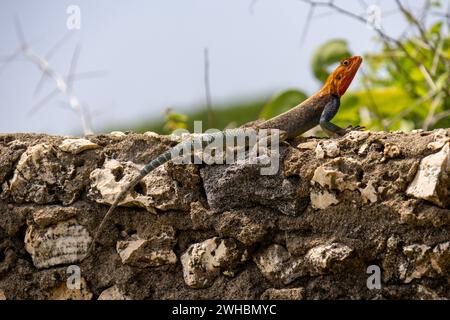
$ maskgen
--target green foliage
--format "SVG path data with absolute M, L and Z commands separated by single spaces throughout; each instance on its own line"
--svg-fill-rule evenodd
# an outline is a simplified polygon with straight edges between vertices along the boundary
M 221 129 L 233 127 L 237 127 L 243 124 L 257 119 L 264 105 L 264 100 L 254 101 L 235 103 L 225 106 L 219 106 L 214 109 L 214 125 L 216 129 Z M 205 106 L 201 107 L 195 107 L 191 108 L 192 111 L 185 114 L 186 120 L 185 122 L 186 126 L 185 128 L 191 132 L 193 132 L 193 121 L 202 121 L 204 130 L 209 129 L 205 126 L 208 122 L 208 114 Z M 164 121 L 154 120 L 152 123 L 146 120 L 134 127 L 133 131 L 143 133 L 141 132 L 152 131 L 160 133 L 167 133 L 164 128 Z
M 330 73 L 329 67 L 340 61 L 341 59 L 346 58 L 352 55 L 349 49 L 346 41 L 341 39 L 336 39 L 327 42 L 315 50 L 313 54 L 312 61 L 312 67 L 314 76 L 321 82 L 323 82 L 326 80 Z
M 163 126 L 164 131 L 169 133 L 172 132 L 177 129 L 186 129 L 188 117 L 186 115 L 177 113 L 172 113 L 172 109 L 168 109 L 165 116 L 165 121 L 164 128 Z
M 294 89 L 290 89 L 277 94 L 272 97 L 264 107 L 260 115 L 260 118 L 265 119 L 269 119 L 288 110 L 297 105 L 307 98 L 307 95 L 301 91 Z
M 403 16 L 411 24 L 410 28 L 418 31 L 410 36 L 394 40 L 383 38 L 381 51 L 365 55 L 363 66 L 365 73 L 359 72 L 359 77 L 362 81 L 363 87 L 357 91 L 348 92 L 342 97 L 340 110 L 333 121 L 342 126 L 361 124 L 369 129 L 388 130 L 410 130 L 414 128 L 430 129 L 450 126 L 450 36 L 444 29 L 450 27 L 444 16 L 440 19 L 434 19 L 433 23 L 427 27 L 409 12 L 405 11 Z M 329 75 L 329 67 L 345 57 L 352 55 L 345 41 L 338 39 L 329 41 L 315 50 L 312 60 L 313 73 L 322 83 Z M 270 113 L 270 117 L 286 109 L 284 107 L 278 112 L 274 105 L 283 105 L 284 97 L 292 97 L 292 89 L 280 93 L 267 104 L 266 108 L 276 111 Z M 440 2 L 436 1 L 430 6 L 439 7 Z M 292 100 L 291 107 L 296 104 Z
M 369 55 L 365 58 L 368 68 L 367 85 L 374 90 L 381 88 L 390 89 L 395 88 L 397 92 L 394 97 L 377 101 L 380 95 L 390 96 L 383 92 L 375 94 L 375 100 L 370 109 L 375 121 L 369 125 L 373 127 L 383 129 L 399 129 L 401 124 L 397 121 L 390 121 L 390 119 L 397 119 L 400 112 L 403 122 L 409 122 L 411 127 L 427 129 L 450 126 L 450 39 L 449 35 L 444 30 L 443 21 L 437 21 L 428 28 L 422 35 L 412 36 L 401 41 L 395 46 L 384 46 L 382 52 Z M 395 99 L 396 95 L 403 98 L 401 100 Z
M 383 36 L 383 31 L 378 35 L 382 46 L 379 51 L 365 54 L 363 63 L 364 73 L 357 72 L 362 84 L 358 90 L 347 92 L 342 98 L 340 110 L 333 121 L 340 126 L 355 125 L 362 125 L 369 129 L 382 130 L 410 130 L 414 128 L 431 129 L 441 127 L 450 127 L 450 40 L 449 33 L 450 25 L 445 14 L 433 16 L 433 19 L 419 19 L 404 8 L 401 12 L 408 23 L 410 32 L 398 39 L 394 39 Z M 268 119 L 286 111 L 300 103 L 308 96 L 298 89 L 288 89 L 273 96 L 265 103 L 261 101 L 231 105 L 226 108 L 214 108 L 214 120 L 216 128 L 235 127 L 258 118 Z M 323 83 L 328 76 L 333 66 L 341 59 L 352 55 L 345 40 L 341 39 L 334 39 L 322 45 L 314 51 L 312 59 L 312 71 L 317 80 Z M 164 123 L 157 122 L 151 125 L 137 127 L 138 132 L 147 131 L 167 132 L 179 128 L 186 128 L 192 132 L 193 120 L 199 120 L 208 123 L 206 107 L 187 115 L 177 114 L 166 115 Z M 441 7 L 441 1 L 430 1 L 422 17 Z M 433 21 L 426 26 L 422 21 Z

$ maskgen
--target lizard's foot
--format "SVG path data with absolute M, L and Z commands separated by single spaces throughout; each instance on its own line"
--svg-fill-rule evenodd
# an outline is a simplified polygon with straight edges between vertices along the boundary
M 343 136 L 348 133 L 352 131 L 361 131 L 365 129 L 365 127 L 363 126 L 359 126 L 359 125 L 354 127 L 351 125 L 350 125 L 346 128 L 344 128 L 335 133 L 337 133 L 338 136 Z

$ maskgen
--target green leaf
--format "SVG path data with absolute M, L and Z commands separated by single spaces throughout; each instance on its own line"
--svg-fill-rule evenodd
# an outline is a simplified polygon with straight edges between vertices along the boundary
M 273 96 L 269 101 L 264 107 L 261 113 L 260 117 L 264 119 L 268 119 L 273 117 L 286 111 L 297 105 L 303 101 L 307 98 L 306 94 L 298 90 L 294 89 L 289 89 L 291 90 L 284 91 Z
M 315 76 L 319 81 L 324 82 L 330 73 L 328 69 L 330 66 L 340 61 L 341 59 L 346 58 L 352 55 L 345 40 L 338 39 L 334 39 L 327 42 L 316 49 L 313 54 L 312 63 L 313 72 Z
M 171 114 L 166 115 L 166 120 L 174 121 L 185 122 L 187 121 L 188 117 L 184 114 L 171 113 Z
M 442 27 L 443 23 L 444 22 L 441 21 L 437 22 L 430 27 L 429 32 L 431 34 L 440 34 L 441 32 Z

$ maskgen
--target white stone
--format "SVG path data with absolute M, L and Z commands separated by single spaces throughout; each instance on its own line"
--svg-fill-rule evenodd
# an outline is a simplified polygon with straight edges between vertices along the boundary
M 450 143 L 447 143 L 440 151 L 422 159 L 417 173 L 413 181 L 408 187 L 406 193 L 409 195 L 429 201 L 444 208 L 449 202 L 448 185 L 450 178 L 449 179 L 450 167 Z
M 431 247 L 427 245 L 421 244 L 412 244 L 403 248 L 403 252 L 408 258 L 408 264 L 401 264 L 399 267 L 400 278 L 406 283 L 410 283 L 413 279 L 419 279 L 430 271 L 430 263 L 429 254 Z
M 180 258 L 183 269 L 183 275 L 185 283 L 189 286 L 195 288 L 204 288 L 210 286 L 220 274 L 222 269 L 225 269 L 222 274 L 229 276 L 234 276 L 233 270 L 229 268 L 233 264 L 244 262 L 247 258 L 247 252 L 241 253 L 236 247 L 236 242 L 230 238 L 228 241 L 215 237 L 199 243 L 192 244 Z
M 303 265 L 303 258 L 292 258 L 288 251 L 284 247 L 277 244 L 274 244 L 262 250 L 253 256 L 253 260 L 264 277 L 274 283 L 288 284 L 304 274 Z
M 359 184 L 354 175 L 350 176 L 344 173 L 333 167 L 334 164 L 329 163 L 318 167 L 314 172 L 313 178 L 310 180 L 314 183 L 318 183 L 321 187 L 329 189 L 333 189 L 341 191 L 348 190 L 354 191 L 354 190 L 358 189 Z M 360 164 L 356 160 L 350 159 L 346 159 L 349 165 L 356 165 Z M 336 158 L 337 161 L 341 158 Z
M 57 224 L 48 228 L 41 229 L 31 225 L 28 228 L 25 235 L 25 248 L 32 258 L 35 267 L 40 268 L 46 268 L 57 265 L 75 263 L 84 259 L 92 239 L 87 230 L 73 219 Z
M 450 138 L 448 129 L 439 129 L 433 132 L 433 141 L 428 144 L 427 148 L 431 150 L 436 150 L 436 151 L 442 148 L 446 143 L 450 141 Z
M 79 139 L 66 139 L 58 146 L 60 150 L 70 153 L 74 154 L 78 154 L 84 151 L 99 148 L 99 146 L 89 140 L 81 138 L 77 138 Z
M 309 270 L 312 275 L 325 273 L 332 265 L 343 261 L 348 258 L 353 251 L 353 249 L 346 245 L 338 243 L 334 243 L 330 244 L 320 245 L 309 250 L 306 255 L 305 259 L 308 265 Z
M 373 203 L 377 202 L 377 192 L 373 185 L 373 183 L 374 182 L 370 181 L 366 184 L 368 185 L 364 188 L 359 188 L 359 190 L 362 196 L 364 201 L 367 202 Z
M 135 237 L 126 241 L 118 241 L 116 245 L 116 249 L 121 259 L 123 264 L 129 264 L 135 266 L 148 267 L 154 267 L 171 264 L 175 264 L 177 260 L 177 255 L 173 252 L 172 247 L 175 240 L 172 236 L 167 235 L 166 233 L 163 233 L 150 239 L 142 239 Z
M 434 248 L 424 244 L 414 244 L 403 247 L 403 252 L 407 258 L 407 261 L 399 265 L 400 279 L 409 284 L 413 279 L 419 279 L 425 276 L 428 277 L 439 277 L 443 275 L 447 275 L 450 271 L 450 242 L 437 244 Z
M 325 158 L 326 157 L 333 158 L 339 155 L 340 151 L 340 150 L 335 140 L 328 140 L 326 141 L 322 141 L 318 143 L 316 148 L 315 150 L 316 158 L 321 159 Z
M 364 143 L 363 146 L 362 144 L 358 151 L 358 154 L 361 155 L 365 153 L 369 146 L 369 144 L 368 143 Z
M 315 150 L 317 145 L 317 141 L 306 141 L 308 142 L 304 142 L 297 145 L 297 148 L 303 150 Z
M 109 135 L 116 137 L 123 137 L 127 135 L 124 132 L 120 131 L 113 131 L 109 133 L 111 134 Z
M 98 300 L 131 300 L 131 299 L 122 293 L 118 287 L 114 285 L 114 286 L 111 287 L 101 292 L 101 293 L 98 298 Z
M 160 137 L 161 136 L 157 133 L 152 131 L 146 131 L 148 132 L 144 132 L 144 135 L 149 137 L 156 138 Z
M 365 131 L 350 131 L 350 132 L 346 134 L 344 138 L 353 142 L 358 142 L 363 140 L 367 138 L 370 134 L 369 132 Z
M 339 201 L 334 194 L 324 190 L 325 191 L 320 191 L 318 192 L 312 191 L 310 195 L 311 203 L 312 207 L 315 209 L 325 209 L 332 205 L 340 203 L 339 202 Z
M 210 286 L 214 280 L 220 273 L 220 269 L 217 264 L 213 254 L 217 248 L 217 238 L 211 238 L 200 243 L 196 243 L 190 246 L 186 252 L 181 257 L 181 262 L 183 269 L 183 275 L 185 283 L 190 287 L 199 288 L 204 288 Z
M 164 166 L 160 166 L 142 179 L 139 185 L 143 188 L 141 193 L 131 190 L 118 205 L 125 206 L 135 206 L 142 207 L 155 214 L 157 209 L 165 211 L 171 209 L 178 208 L 184 204 L 184 200 L 187 207 L 189 201 L 185 199 L 184 194 L 179 193 L 188 191 L 181 191 L 176 182 L 168 174 Z M 105 161 L 103 168 L 93 170 L 90 175 L 91 185 L 90 193 L 92 194 L 96 202 L 111 205 L 117 196 L 121 191 L 139 172 L 143 167 L 143 165 L 138 165 L 131 162 L 122 163 L 114 159 L 110 159 Z M 117 182 L 116 175 L 120 171 L 121 178 Z

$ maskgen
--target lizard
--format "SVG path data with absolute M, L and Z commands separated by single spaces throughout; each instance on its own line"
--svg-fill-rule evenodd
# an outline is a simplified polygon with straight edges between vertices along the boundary
M 328 136 L 343 136 L 348 132 L 354 130 L 361 130 L 359 126 L 353 127 L 341 128 L 330 121 L 335 116 L 339 109 L 340 103 L 340 97 L 346 92 L 357 72 L 362 62 L 362 57 L 358 56 L 353 56 L 342 60 L 336 68 L 328 77 L 321 89 L 298 105 L 287 111 L 268 120 L 256 123 L 250 126 L 256 129 L 279 129 L 282 133 L 282 139 L 294 138 L 319 125 Z M 107 212 L 104 216 L 90 245 L 86 254 L 88 256 L 96 242 L 101 231 L 105 223 L 119 204 L 131 189 L 132 189 L 149 173 L 165 163 L 171 160 L 173 154 L 177 154 L 187 146 L 195 142 L 189 139 L 178 144 L 149 162 L 142 168 L 138 175 L 131 180 L 121 191 L 115 198 Z M 211 133 L 206 133 L 201 135 L 202 143 L 207 145 L 219 136 L 226 137 L 229 133 L 236 135 L 236 129 Z

